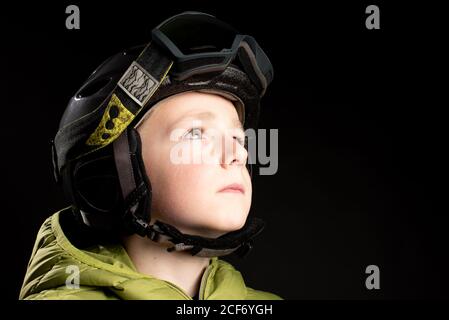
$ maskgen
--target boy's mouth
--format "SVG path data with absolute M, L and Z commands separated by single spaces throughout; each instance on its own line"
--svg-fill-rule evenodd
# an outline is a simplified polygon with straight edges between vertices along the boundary
M 218 192 L 225 192 L 236 193 L 240 193 L 244 194 L 245 192 L 243 185 L 237 183 L 233 183 L 233 184 L 228 185 L 219 190 Z

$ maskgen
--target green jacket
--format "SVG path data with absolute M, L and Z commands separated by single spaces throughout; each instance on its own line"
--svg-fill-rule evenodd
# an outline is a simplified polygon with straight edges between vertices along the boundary
M 82 250 L 75 247 L 66 236 L 59 222 L 61 210 L 50 217 L 44 222 L 38 233 L 21 290 L 19 299 L 76 299 L 101 300 L 105 299 L 146 300 L 191 300 L 192 298 L 181 289 L 172 283 L 150 276 L 139 273 L 136 269 L 124 248 L 119 244 L 106 246 L 98 245 Z M 249 288 L 245 284 L 241 274 L 229 263 L 214 257 L 202 276 L 199 294 L 199 300 L 221 300 L 239 299 L 257 300 L 262 299 L 273 300 L 282 299 L 274 294 Z M 74 268 L 79 271 L 79 285 L 73 277 Z

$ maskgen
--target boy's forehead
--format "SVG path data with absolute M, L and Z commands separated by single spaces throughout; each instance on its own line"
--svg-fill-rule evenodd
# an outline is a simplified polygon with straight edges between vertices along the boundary
M 151 117 L 161 125 L 166 126 L 168 130 L 182 121 L 198 119 L 204 121 L 215 121 L 219 120 L 229 122 L 234 128 L 238 128 L 244 130 L 238 109 L 234 102 L 221 96 L 211 93 L 202 93 L 194 91 L 174 95 L 162 100 L 149 109 L 136 126 L 136 127 L 149 118 L 150 114 L 154 114 Z
M 197 119 L 207 121 L 213 120 L 222 119 L 222 116 L 212 111 L 202 109 L 204 110 L 191 110 L 180 115 L 177 115 L 177 118 L 172 122 L 175 124 L 180 122 L 180 121 L 192 119 Z M 235 117 L 231 120 L 233 126 L 235 127 L 243 130 L 243 125 L 239 119 Z
M 170 97 L 160 106 L 161 111 L 159 115 L 170 126 L 185 120 L 196 119 L 204 121 L 221 121 L 229 123 L 234 127 L 243 128 L 239 113 L 234 102 L 220 95 L 212 93 L 207 93 L 192 91 Z

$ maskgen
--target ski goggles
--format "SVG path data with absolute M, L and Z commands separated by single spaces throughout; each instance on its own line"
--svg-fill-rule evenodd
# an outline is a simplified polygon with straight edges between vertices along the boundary
M 181 81 L 193 75 L 212 72 L 222 72 L 232 63 L 238 61 L 243 70 L 263 95 L 273 78 L 273 69 L 269 59 L 253 37 L 246 35 L 239 34 L 235 28 L 211 15 L 199 12 L 188 11 L 174 16 L 164 21 L 152 30 L 152 38 L 156 44 L 171 55 L 175 62 L 171 73 L 174 78 Z

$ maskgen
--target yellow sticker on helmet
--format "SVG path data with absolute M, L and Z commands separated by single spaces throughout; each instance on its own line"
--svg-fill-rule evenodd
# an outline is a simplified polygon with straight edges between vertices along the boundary
M 90 136 L 86 142 L 87 145 L 91 146 L 95 146 L 102 147 L 107 145 L 113 141 L 122 133 L 135 117 L 123 104 L 118 97 L 113 93 L 104 113 L 100 123 L 93 133 Z

